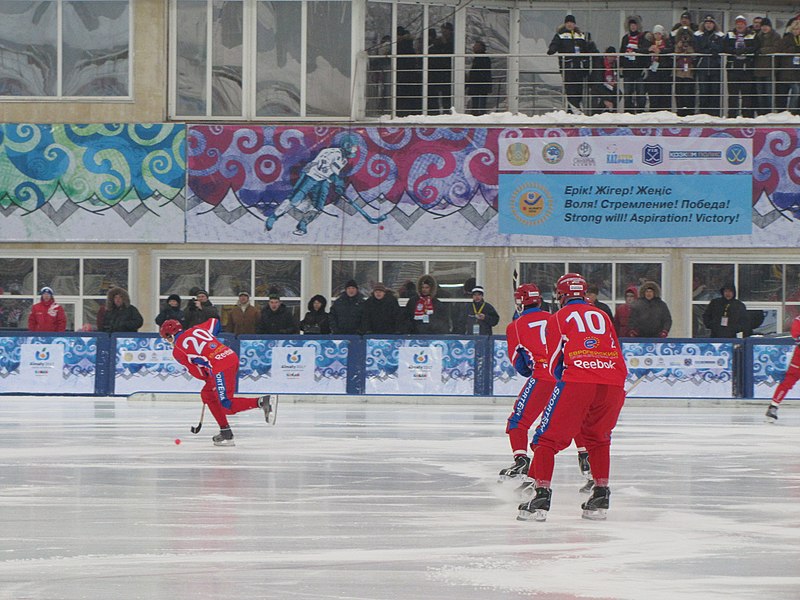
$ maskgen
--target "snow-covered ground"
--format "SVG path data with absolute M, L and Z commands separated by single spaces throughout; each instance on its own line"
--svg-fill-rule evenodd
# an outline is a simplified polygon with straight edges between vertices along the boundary
M 484 599 L 785 600 L 800 598 L 800 453 L 800 411 L 786 405 L 777 424 L 765 424 L 763 404 L 680 402 L 650 406 L 642 399 L 623 411 L 612 451 L 612 503 L 606 523 L 580 519 L 580 477 L 573 448 L 558 456 L 552 510 L 546 523 L 519 522 L 511 485 L 496 483 L 497 471 L 512 462 L 503 426 L 511 405 L 465 405 L 281 403 L 276 427 L 265 425 L 259 410 L 234 416 L 236 448 L 214 448 L 209 438 L 217 431 L 208 417 L 199 436 L 188 432 L 199 418 L 199 402 L 80 398 L 0 397 L 0 600 L 219 599 Z

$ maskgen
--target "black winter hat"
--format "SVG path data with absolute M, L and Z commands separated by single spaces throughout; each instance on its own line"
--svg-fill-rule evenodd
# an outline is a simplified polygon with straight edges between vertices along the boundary
M 576 20 L 573 14 L 567 14 L 564 20 L 565 23 L 569 22 L 576 23 Z
M 172 294 L 167 297 L 167 303 L 172 300 L 176 300 L 180 306 L 181 300 L 180 295 L 176 294 Z
M 347 281 L 345 285 L 345 288 L 352 287 L 358 288 L 359 287 L 357 282 L 353 279 L 351 279 Z
M 772 23 L 770 18 L 766 17 L 763 17 L 761 23 L 762 26 L 766 25 L 767 26 L 772 27 Z

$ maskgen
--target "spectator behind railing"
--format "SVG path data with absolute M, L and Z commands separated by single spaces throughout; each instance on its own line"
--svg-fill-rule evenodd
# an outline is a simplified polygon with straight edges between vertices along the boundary
M 760 30 L 755 33 L 755 41 L 757 50 L 754 62 L 754 97 L 755 103 L 754 110 L 757 116 L 767 114 L 776 106 L 774 88 L 776 81 L 776 75 L 774 62 L 777 58 L 772 55 L 780 52 L 781 36 L 772 29 L 772 21 L 764 16 L 761 20 Z
M 617 69 L 618 61 L 615 48 L 611 46 L 605 49 L 605 54 L 592 57 L 592 67 L 590 93 L 593 99 L 592 105 L 593 113 L 611 112 L 616 110 L 618 89 L 617 82 Z
M 577 26 L 574 15 L 567 15 L 562 26 L 558 28 L 548 48 L 547 55 L 558 54 L 560 67 L 562 71 L 564 89 L 568 104 L 568 111 L 581 113 L 583 105 L 583 84 L 589 73 L 590 61 L 589 57 L 582 56 L 592 52 L 590 35 L 581 31 Z
M 647 68 L 645 82 L 647 94 L 649 98 L 649 105 L 650 111 L 670 110 L 672 106 L 673 50 L 671 39 L 665 36 L 663 26 L 657 24 L 653 27 L 653 31 L 646 34 L 645 38 L 650 55 L 650 64 Z
M 646 39 L 645 33 L 641 30 L 641 22 L 638 16 L 630 16 L 627 20 L 627 32 L 622 38 L 619 51 L 625 55 L 620 58 L 620 76 L 623 80 L 623 95 L 625 112 L 636 114 L 645 109 L 646 101 L 644 74 L 650 63 L 647 57 L 649 44 Z
M 789 31 L 783 38 L 781 46 L 781 51 L 789 56 L 781 56 L 781 78 L 785 85 L 786 102 L 782 105 L 787 108 L 794 114 L 800 114 L 800 78 L 800 19 L 795 19 L 789 27 Z
M 727 117 L 732 118 L 739 116 L 748 117 L 754 116 L 753 107 L 755 103 L 753 96 L 754 89 L 753 82 L 754 73 L 752 69 L 756 46 L 755 33 L 748 28 L 746 18 L 740 14 L 735 20 L 735 27 L 725 35 L 724 51 L 728 54 L 727 61 L 728 109 Z
M 696 57 L 692 56 L 695 51 L 693 44 L 694 35 L 682 29 L 675 35 L 674 61 L 675 69 L 675 103 L 678 116 L 687 116 L 695 113 L 696 96 L 697 94 L 695 78 L 695 63 Z
M 422 82 L 421 63 L 414 47 L 413 37 L 403 26 L 397 26 L 397 35 L 396 54 L 400 55 L 396 60 L 396 115 L 400 117 L 417 114 L 421 114 L 422 104 Z
M 470 114 L 478 116 L 487 113 L 487 98 L 491 95 L 492 89 L 492 69 L 491 58 L 486 55 L 486 45 L 482 40 L 477 40 L 473 45 L 472 50 L 475 55 L 472 60 L 470 68 L 466 78 L 466 95 L 470 97 Z
M 673 46 L 677 44 L 677 39 L 680 34 L 687 34 L 692 35 L 698 30 L 698 26 L 692 21 L 690 12 L 684 12 L 681 16 L 679 22 L 673 25 L 670 35 L 673 41 Z
M 719 55 L 723 50 L 725 34 L 720 31 L 713 17 L 709 15 L 705 17 L 702 26 L 694 35 L 694 48 L 697 53 L 703 55 L 698 57 L 695 68 L 699 105 L 698 112 L 714 116 L 720 116 L 721 85 L 721 69 L 722 61 Z
M 436 37 L 434 32 L 434 38 L 428 49 L 428 54 L 431 55 L 428 60 L 428 114 L 444 114 L 449 113 L 452 103 L 453 56 L 454 51 L 453 28 L 452 23 L 443 23 L 441 30 L 441 36 Z

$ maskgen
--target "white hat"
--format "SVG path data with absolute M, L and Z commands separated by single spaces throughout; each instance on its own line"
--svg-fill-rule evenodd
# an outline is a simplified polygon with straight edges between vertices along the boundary
M 484 288 L 481 286 L 475 286 L 474 288 L 473 286 L 472 292 L 473 294 L 477 293 L 484 294 Z
M 51 287 L 47 286 L 43 286 L 40 291 L 40 295 L 45 294 L 43 293 L 48 293 L 52 296 L 54 296 L 54 293 Z
M 735 21 L 739 21 L 741 20 L 745 22 L 746 24 L 747 20 L 743 15 L 738 15 L 737 17 L 736 15 Z
M 653 28 L 653 33 L 658 33 L 663 34 L 664 32 L 664 27 L 661 25 L 655 25 Z

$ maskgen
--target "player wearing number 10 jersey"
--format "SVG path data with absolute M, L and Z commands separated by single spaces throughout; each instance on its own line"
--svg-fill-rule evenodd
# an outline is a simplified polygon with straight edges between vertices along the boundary
M 545 520 L 550 506 L 551 484 L 555 455 L 569 445 L 574 437 L 580 435 L 587 449 L 596 486 L 591 498 L 583 504 L 583 517 L 591 519 L 604 519 L 609 505 L 609 453 L 611 436 L 625 399 L 624 383 L 627 376 L 627 370 L 615 330 L 608 316 L 585 300 L 587 283 L 579 274 L 566 274 L 559 279 L 556 288 L 562 308 L 552 317 L 547 329 L 548 368 L 558 381 L 533 438 L 534 451 L 535 495 L 531 502 L 520 504 L 519 520 Z
M 188 370 L 192 376 L 205 382 L 201 392 L 201 400 L 208 408 L 220 427 L 220 433 L 212 438 L 216 446 L 234 446 L 233 435 L 226 415 L 261 407 L 264 411 L 267 422 L 274 423 L 275 406 L 268 395 L 257 398 L 237 397 L 233 395 L 236 390 L 239 361 L 237 354 L 217 338 L 220 328 L 219 320 L 214 317 L 202 323 L 183 331 L 180 322 L 176 320 L 167 320 L 160 326 L 160 336 L 173 346 L 173 357 Z

